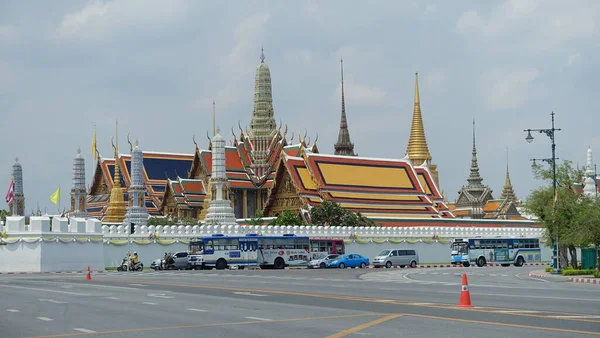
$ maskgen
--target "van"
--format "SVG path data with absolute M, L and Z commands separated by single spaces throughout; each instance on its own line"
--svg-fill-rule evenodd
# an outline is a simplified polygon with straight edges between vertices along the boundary
M 398 266 L 402 267 L 409 266 L 413 268 L 417 266 L 419 262 L 418 252 L 413 249 L 386 249 L 381 252 L 373 259 L 373 263 L 374 267 L 378 268 L 384 266 L 387 268 L 391 268 L 393 266 Z

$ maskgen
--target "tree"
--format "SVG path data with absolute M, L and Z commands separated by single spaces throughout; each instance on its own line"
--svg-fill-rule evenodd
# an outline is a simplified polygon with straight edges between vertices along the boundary
M 276 218 L 272 220 L 269 224 L 270 225 L 304 225 L 304 223 L 302 219 L 295 213 L 291 211 L 287 210 L 286 210 Z
M 575 182 L 580 182 L 584 171 L 573 168 L 570 161 L 564 161 L 561 165 L 557 165 L 556 170 L 557 187 L 556 191 L 557 195 L 556 203 L 554 202 L 553 185 L 553 175 L 552 168 L 544 168 L 539 165 L 534 165 L 532 169 L 536 179 L 546 181 L 550 184 L 534 190 L 526 200 L 524 207 L 531 214 L 537 216 L 539 221 L 546 229 L 547 238 L 554 247 L 557 234 L 559 239 L 560 250 L 559 254 L 560 266 L 565 268 L 568 264 L 567 249 L 569 249 L 572 265 L 577 267 L 577 256 L 575 246 L 581 244 L 579 238 L 583 229 L 581 222 L 581 217 L 585 212 L 585 203 L 582 203 L 582 195 L 573 186 Z
M 575 215 L 576 219 L 574 223 L 575 225 L 571 232 L 565 236 L 573 243 L 579 243 L 579 246 L 584 247 L 593 244 L 596 249 L 596 269 L 600 272 L 600 204 L 597 199 L 586 196 L 582 196 L 580 203 L 580 212 Z
M 320 205 L 311 209 L 310 214 L 312 223 L 316 225 L 327 226 L 376 226 L 375 222 L 364 216 L 359 213 L 355 213 L 345 209 L 335 202 L 325 200 Z
M 263 225 L 263 219 L 262 219 L 264 216 L 263 212 L 259 210 L 258 209 L 255 213 L 255 215 L 248 221 L 248 225 Z
M 0 221 L 5 222 L 6 222 L 6 217 L 9 216 L 10 216 L 10 211 L 3 209 L 1 210 L 0 211 Z

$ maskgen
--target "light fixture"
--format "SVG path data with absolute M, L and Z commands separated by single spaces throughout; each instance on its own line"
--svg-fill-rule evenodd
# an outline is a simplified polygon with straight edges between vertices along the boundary
M 531 143 L 534 139 L 535 138 L 531 135 L 531 131 L 529 130 L 528 129 L 528 134 L 526 138 L 524 139 L 529 143 Z

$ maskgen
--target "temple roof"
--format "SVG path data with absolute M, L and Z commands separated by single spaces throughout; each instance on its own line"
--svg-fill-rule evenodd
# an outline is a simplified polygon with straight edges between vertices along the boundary
M 359 212 L 370 218 L 385 217 L 395 217 L 414 218 L 425 217 L 429 218 L 454 217 L 443 202 L 437 188 L 434 184 L 429 171 L 425 168 L 414 169 L 408 160 L 398 160 L 316 154 L 306 150 L 301 157 L 289 156 L 284 151 L 282 159 L 301 197 L 311 206 L 319 205 L 323 200 L 331 200 L 352 211 Z M 439 212 L 438 203 L 445 212 Z

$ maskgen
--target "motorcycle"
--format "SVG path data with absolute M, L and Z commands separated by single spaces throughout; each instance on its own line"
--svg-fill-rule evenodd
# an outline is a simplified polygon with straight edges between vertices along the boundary
M 130 266 L 130 262 L 128 258 L 124 258 L 121 263 L 119 267 L 117 267 L 117 271 L 142 271 L 144 266 L 142 262 L 139 262 L 133 266 Z

